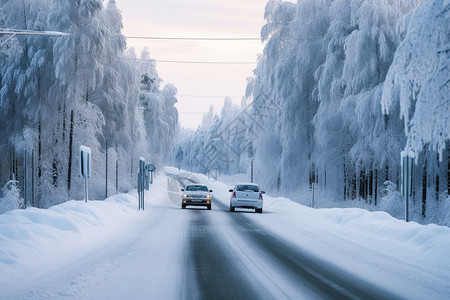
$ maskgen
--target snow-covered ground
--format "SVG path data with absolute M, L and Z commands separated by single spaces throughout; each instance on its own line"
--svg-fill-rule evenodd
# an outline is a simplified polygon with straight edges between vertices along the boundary
M 116 195 L 103 201 L 71 201 L 44 210 L 33 208 L 11 211 L 0 215 L 0 299 L 29 299 L 70 298 L 121 299 L 125 297 L 136 299 L 162 299 L 195 298 L 199 296 L 195 283 L 186 286 L 186 274 L 190 272 L 187 251 L 193 233 L 185 229 L 197 223 L 200 229 L 205 224 L 218 224 L 212 231 L 229 248 L 221 250 L 228 256 L 232 254 L 242 274 L 251 274 L 266 291 L 265 297 L 286 298 L 310 298 L 310 291 L 301 289 L 298 282 L 291 284 L 292 275 L 276 265 L 273 259 L 239 233 L 243 230 L 235 225 L 235 216 L 257 226 L 259 230 L 319 259 L 332 268 L 343 268 L 351 275 L 402 298 L 415 299 L 447 299 L 450 294 L 450 228 L 433 225 L 425 226 L 395 219 L 385 213 L 354 209 L 311 209 L 285 198 L 264 196 L 264 214 L 227 212 L 230 184 L 215 182 L 202 175 L 182 172 L 182 176 L 206 183 L 214 192 L 213 211 L 199 209 L 181 210 L 178 204 L 178 186 L 168 176 L 158 175 L 146 196 L 146 211 L 138 211 L 137 193 Z M 180 174 L 176 169 L 166 168 L 170 174 Z

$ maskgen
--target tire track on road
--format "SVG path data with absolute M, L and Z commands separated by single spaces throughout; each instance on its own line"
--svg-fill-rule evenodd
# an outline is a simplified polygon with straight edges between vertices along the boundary
M 239 266 L 229 262 L 236 262 L 236 257 L 232 257 L 223 248 L 223 243 L 217 239 L 214 233 L 213 226 L 209 215 L 210 211 L 195 209 L 185 211 L 193 216 L 187 229 L 188 239 L 187 251 L 186 255 L 187 267 L 185 276 L 186 292 L 186 298 L 211 299 L 264 299 L 264 289 L 257 290 L 248 277 Z M 199 183 L 191 178 L 182 178 L 174 177 L 184 189 L 187 183 Z
M 398 296 L 372 284 L 363 278 L 359 278 L 343 269 L 326 262 L 294 245 L 269 233 L 264 231 L 248 218 L 244 215 L 236 212 L 229 215 L 243 230 L 235 230 L 243 235 L 245 240 L 250 241 L 254 244 L 254 247 L 264 251 L 270 257 L 276 260 L 280 268 L 284 269 L 286 273 L 290 274 L 293 281 L 307 287 L 317 295 L 321 299 L 399 299 Z M 229 211 L 228 207 L 216 199 L 213 203 L 217 207 L 225 211 Z M 215 242 L 214 248 L 222 252 L 220 245 Z M 204 226 L 201 222 L 192 226 Z M 195 181 L 187 179 L 195 184 Z
M 332 265 L 306 252 L 292 244 L 264 231 L 253 222 L 239 212 L 235 212 L 230 215 L 244 230 L 240 232 L 255 244 L 254 246 L 266 252 L 267 255 L 276 259 L 279 263 L 280 267 L 285 269 L 292 277 L 296 281 L 301 282 L 315 292 L 322 299 L 399 299 L 399 297 L 374 285 L 362 278 L 358 278 L 351 274 L 345 270 Z M 228 212 L 228 207 L 219 201 L 215 201 L 216 205 Z
M 235 257 L 231 257 L 222 247 L 223 244 L 215 237 L 209 217 L 203 214 L 211 213 L 203 210 L 193 210 L 189 212 L 195 215 L 191 221 L 189 232 L 189 242 L 187 258 L 189 267 L 186 278 L 195 278 L 197 291 L 189 291 L 190 295 L 198 294 L 198 299 L 261 299 L 264 297 L 254 287 L 247 276 L 242 271 L 237 264 L 229 263 L 237 261 Z M 187 286 L 188 292 L 193 286 Z M 186 283 L 189 285 L 189 279 Z

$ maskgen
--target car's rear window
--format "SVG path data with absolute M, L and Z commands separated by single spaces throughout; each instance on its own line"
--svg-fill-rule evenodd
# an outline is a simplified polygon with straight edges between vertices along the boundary
M 249 191 L 258 192 L 259 190 L 258 191 L 258 186 L 254 185 L 238 185 L 237 187 L 237 191 Z
M 209 189 L 205 186 L 195 185 L 191 185 L 187 186 L 186 190 L 189 191 L 203 191 L 207 192 L 208 190 Z

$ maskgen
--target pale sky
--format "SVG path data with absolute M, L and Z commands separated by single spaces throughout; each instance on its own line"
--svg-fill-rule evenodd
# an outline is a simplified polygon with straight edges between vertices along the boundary
M 203 114 L 209 110 L 209 106 L 213 104 L 216 112 L 220 113 L 223 103 L 224 96 L 230 96 L 235 104 L 239 104 L 245 92 L 246 78 L 252 76 L 252 71 L 256 66 L 257 54 L 262 52 L 263 47 L 261 41 L 205 41 L 165 40 L 146 40 L 128 39 L 127 44 L 136 48 L 139 56 L 141 50 L 144 46 L 148 47 L 152 58 L 163 60 L 205 61 L 235 61 L 256 62 L 252 65 L 183 64 L 157 62 L 157 69 L 163 80 L 163 84 L 172 83 L 178 88 L 178 108 L 181 126 L 187 128 L 196 128 L 201 122 Z M 123 35 L 130 36 L 183 37 L 259 37 L 261 28 L 264 24 L 264 10 L 267 0 L 150 0 L 116 0 L 116 4 L 122 12 L 124 26 Z M 223 97 L 186 97 L 188 96 L 223 96 Z

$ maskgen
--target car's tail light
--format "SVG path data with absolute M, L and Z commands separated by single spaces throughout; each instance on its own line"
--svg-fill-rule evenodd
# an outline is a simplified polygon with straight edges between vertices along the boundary
M 236 192 L 234 190 L 232 197 L 235 198 L 236 196 Z
M 259 200 L 262 200 L 263 198 L 262 193 L 259 193 Z

